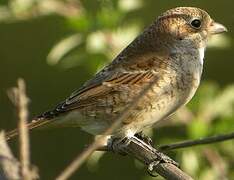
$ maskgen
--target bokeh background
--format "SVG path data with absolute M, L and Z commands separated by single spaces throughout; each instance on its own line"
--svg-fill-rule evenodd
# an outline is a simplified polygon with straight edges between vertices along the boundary
M 16 84 L 18 77 L 24 78 L 27 84 L 27 93 L 31 100 L 29 108 L 31 117 L 51 108 L 66 97 L 74 90 L 79 87 L 105 64 L 109 62 L 146 26 L 165 10 L 178 6 L 196 6 L 207 10 L 214 19 L 223 24 L 229 29 L 228 33 L 212 38 L 207 49 L 202 83 L 197 94 L 189 104 L 166 122 L 146 132 L 153 137 L 155 145 L 165 144 L 188 139 L 193 139 L 206 136 L 234 131 L 234 50 L 234 13 L 233 9 L 234 4 L 233 0 L 217 1 L 210 0 L 198 1 L 143 0 L 9 0 L 0 0 L 0 7 L 0 120 L 0 129 L 8 130 L 17 126 L 17 120 L 15 110 L 8 98 L 6 91 Z M 32 161 L 39 169 L 41 179 L 54 179 L 92 139 L 90 135 L 76 128 L 52 129 L 51 130 L 37 131 L 31 133 L 31 153 Z M 182 169 L 197 179 L 205 180 L 234 179 L 234 140 L 222 143 L 176 150 L 168 154 L 181 164 Z M 119 155 L 95 153 L 87 162 L 71 179 L 121 179 L 125 180 L 133 179 L 148 180 L 153 179 L 147 175 L 143 165 L 129 157 L 124 157 Z M 17 156 L 18 150 L 18 140 L 11 140 L 10 145 Z M 161 179 L 159 176 L 154 179 Z

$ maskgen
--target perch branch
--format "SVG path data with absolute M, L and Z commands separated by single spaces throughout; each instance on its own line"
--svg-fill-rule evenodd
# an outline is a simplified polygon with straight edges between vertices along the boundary
M 137 159 L 146 165 L 150 174 L 159 174 L 166 179 L 181 180 L 192 180 L 193 178 L 188 175 L 178 168 L 177 166 L 170 162 L 166 162 L 161 158 L 165 156 L 166 155 L 164 155 L 150 145 L 147 144 L 142 140 L 138 138 L 134 137 L 130 139 L 129 143 L 125 146 L 122 147 L 121 150 L 122 151 L 130 156 L 131 156 Z
M 195 140 L 192 140 L 165 145 L 159 146 L 158 150 L 163 151 L 168 151 L 180 148 L 184 148 L 193 146 L 198 145 L 202 145 L 220 142 L 228 140 L 234 139 L 234 132 L 231 132 L 231 133 L 213 136 Z M 134 157 L 142 162 L 147 165 L 153 160 L 154 160 L 155 155 L 154 153 L 156 149 L 152 149 L 154 148 L 152 146 L 150 150 L 147 148 L 145 148 L 135 141 L 133 141 L 127 148 L 126 146 L 125 153 L 126 153 Z M 172 164 L 168 163 L 160 163 L 155 170 L 155 171 L 163 177 L 167 178 L 176 177 L 191 179 L 191 178 L 182 171 Z M 98 149 L 98 150 L 103 151 L 109 151 L 111 150 L 107 146 L 103 146 Z

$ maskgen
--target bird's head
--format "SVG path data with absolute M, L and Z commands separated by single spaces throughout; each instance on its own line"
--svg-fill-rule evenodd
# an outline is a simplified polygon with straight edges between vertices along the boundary
M 177 44 L 180 46 L 194 47 L 197 48 L 205 47 L 209 36 L 227 31 L 226 27 L 216 22 L 211 18 L 207 12 L 201 9 L 193 7 L 176 7 L 178 8 L 171 9 L 167 11 L 160 16 L 159 17 L 156 22 L 157 32 L 161 37 L 166 38 L 168 42 L 172 42 Z

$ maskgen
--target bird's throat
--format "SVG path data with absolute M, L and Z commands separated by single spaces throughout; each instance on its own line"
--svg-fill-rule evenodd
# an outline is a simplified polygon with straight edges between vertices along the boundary
M 202 47 L 198 49 L 199 55 L 199 60 L 201 64 L 202 65 L 203 65 L 204 59 L 205 48 L 203 47 Z

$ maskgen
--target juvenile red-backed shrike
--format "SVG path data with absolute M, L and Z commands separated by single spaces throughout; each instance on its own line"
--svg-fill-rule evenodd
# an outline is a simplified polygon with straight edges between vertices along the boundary
M 159 121 L 165 118 L 190 101 L 199 86 L 203 67 L 204 54 L 209 36 L 227 31 L 224 26 L 214 21 L 206 11 L 193 7 L 178 7 L 167 11 L 160 16 L 148 27 L 108 65 L 105 67 L 76 91 L 69 96 L 66 100 L 59 104 L 52 110 L 42 114 L 29 123 L 28 127 L 31 129 L 46 126 L 76 126 L 93 135 L 101 135 L 129 105 L 138 94 L 157 76 L 157 80 L 152 87 L 141 99 L 122 122 L 121 124 L 111 135 L 118 137 L 127 137 L 132 136 L 137 133 Z M 15 129 L 7 134 L 8 138 L 15 136 L 18 132 Z

